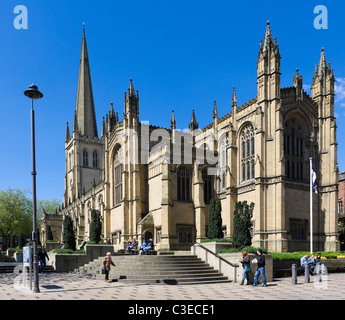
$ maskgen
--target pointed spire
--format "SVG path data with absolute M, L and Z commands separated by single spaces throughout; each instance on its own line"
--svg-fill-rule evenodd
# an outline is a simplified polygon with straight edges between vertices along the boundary
M 194 111 L 194 108 L 192 111 L 191 123 L 190 121 L 189 127 L 190 131 L 194 131 L 194 130 L 198 129 L 199 124 L 197 123 Z
M 106 132 L 105 121 L 105 119 L 103 115 L 102 128 L 101 133 L 101 137 L 104 137 Z
M 237 99 L 235 87 L 233 87 L 233 91 L 232 102 L 232 109 L 236 108 L 237 106 Z
M 79 71 L 78 84 L 75 114 L 76 120 L 80 134 L 88 136 L 90 138 L 98 137 L 95 112 L 93 95 L 91 79 L 87 45 L 85 33 L 85 26 L 83 23 L 83 33 L 81 50 Z
M 270 46 L 273 41 L 272 40 L 272 35 L 270 27 L 270 21 L 267 21 L 267 23 L 265 35 L 263 47 L 263 48 L 265 51 L 267 47 Z
M 77 114 L 75 110 L 74 120 L 73 129 L 73 133 L 79 133 L 78 124 L 77 118 Z
M 66 143 L 70 141 L 71 138 L 70 133 L 69 127 L 69 123 L 67 121 L 66 136 L 65 141 Z
M 213 116 L 214 120 L 216 118 L 218 118 L 218 113 L 216 104 L 216 100 L 214 100 Z
M 135 90 L 134 91 L 133 81 L 131 77 L 130 82 L 130 84 L 128 90 L 128 97 L 136 97 Z
M 115 114 L 113 106 L 113 102 L 111 102 L 111 104 L 109 112 L 109 118 L 112 119 L 114 118 L 115 120 Z
M 293 83 L 294 87 L 298 88 L 302 88 L 303 80 L 303 76 L 299 74 L 299 70 L 297 67 L 296 72 L 296 73 L 293 77 Z
M 174 110 L 172 110 L 171 125 L 171 130 L 175 130 L 176 128 L 176 122 L 174 114 Z

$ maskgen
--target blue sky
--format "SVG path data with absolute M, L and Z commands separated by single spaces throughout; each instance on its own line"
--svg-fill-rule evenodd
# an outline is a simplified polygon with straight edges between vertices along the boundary
M 140 97 L 140 119 L 162 127 L 170 127 L 171 110 L 175 110 L 177 128 L 187 128 L 193 107 L 201 128 L 212 121 L 213 100 L 217 101 L 219 117 L 225 115 L 231 108 L 232 86 L 236 87 L 239 106 L 256 96 L 256 63 L 260 40 L 264 38 L 266 21 L 270 20 L 272 33 L 279 43 L 281 56 L 282 87 L 292 86 L 292 77 L 298 67 L 306 85 L 311 85 L 315 65 L 319 60 L 321 48 L 325 48 L 326 57 L 333 67 L 337 81 L 336 87 L 337 93 L 335 111 L 337 116 L 338 152 L 339 170 L 345 170 L 344 126 L 345 122 L 345 49 L 343 16 L 345 11 L 345 2 L 321 0 L 317 3 L 313 1 L 182 1 L 178 0 L 142 1 L 20 0 L 4 1 L 0 3 L 1 48 L 0 53 L 0 87 L 2 91 L 0 106 L 1 161 L 0 170 L 0 189 L 12 188 L 31 189 L 30 101 L 22 93 L 31 83 L 35 83 L 44 94 L 44 98 L 35 103 L 36 117 L 37 193 L 38 199 L 63 199 L 65 166 L 64 141 L 67 121 L 72 125 L 75 106 L 83 21 L 85 21 L 98 129 L 100 135 L 102 117 L 108 113 L 111 101 L 122 120 L 123 98 L 131 77 Z M 318 30 L 314 28 L 314 7 L 320 3 L 328 8 L 328 30 Z M 25 5 L 28 10 L 28 30 L 16 30 L 12 24 L 16 16 L 13 12 L 16 5 Z

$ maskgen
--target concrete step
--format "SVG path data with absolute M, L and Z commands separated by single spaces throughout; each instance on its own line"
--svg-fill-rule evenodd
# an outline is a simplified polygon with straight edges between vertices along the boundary
M 182 255 L 168 255 L 146 256 L 130 255 L 112 256 L 112 259 L 116 266 L 111 268 L 109 276 L 110 280 L 132 283 L 191 283 L 195 284 L 208 282 L 209 283 L 229 281 L 227 277 L 215 270 L 199 258 L 193 255 Z M 74 273 L 103 280 L 105 276 L 101 272 L 103 257 L 99 257 L 81 268 L 74 270 Z

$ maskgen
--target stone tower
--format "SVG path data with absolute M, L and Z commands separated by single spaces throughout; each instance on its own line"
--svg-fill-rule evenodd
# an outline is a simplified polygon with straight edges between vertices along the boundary
M 314 124 L 318 129 L 317 141 L 318 143 L 319 165 L 318 179 L 318 189 L 320 196 L 320 208 L 322 223 L 324 230 L 320 230 L 325 236 L 325 251 L 334 251 L 339 249 L 339 243 L 337 240 L 337 221 L 336 217 L 337 213 L 338 192 L 337 183 L 338 172 L 337 161 L 336 119 L 334 115 L 334 85 L 335 79 L 333 71 L 330 64 L 327 64 L 324 50 L 322 47 L 319 64 L 316 66 L 311 89 L 312 93 L 312 98 L 318 106 L 318 122 Z
M 81 50 L 78 83 L 72 137 L 70 133 L 68 122 L 67 124 L 65 144 L 66 164 L 64 205 L 66 206 L 72 203 L 76 203 L 81 196 L 98 185 L 103 179 L 104 165 L 103 161 L 104 147 L 104 137 L 99 138 L 97 128 L 94 103 L 87 46 L 85 32 L 83 27 L 83 32 Z M 78 212 L 75 212 L 75 216 L 86 216 L 85 223 L 89 223 L 91 208 L 78 208 Z M 85 232 L 79 231 L 77 235 L 83 238 Z M 86 224 L 84 230 L 88 230 Z

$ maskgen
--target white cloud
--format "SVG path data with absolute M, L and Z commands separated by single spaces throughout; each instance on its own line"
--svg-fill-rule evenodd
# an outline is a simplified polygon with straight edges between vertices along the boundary
M 335 93 L 336 95 L 335 102 L 339 102 L 341 107 L 345 107 L 345 78 L 336 78 L 335 87 Z

